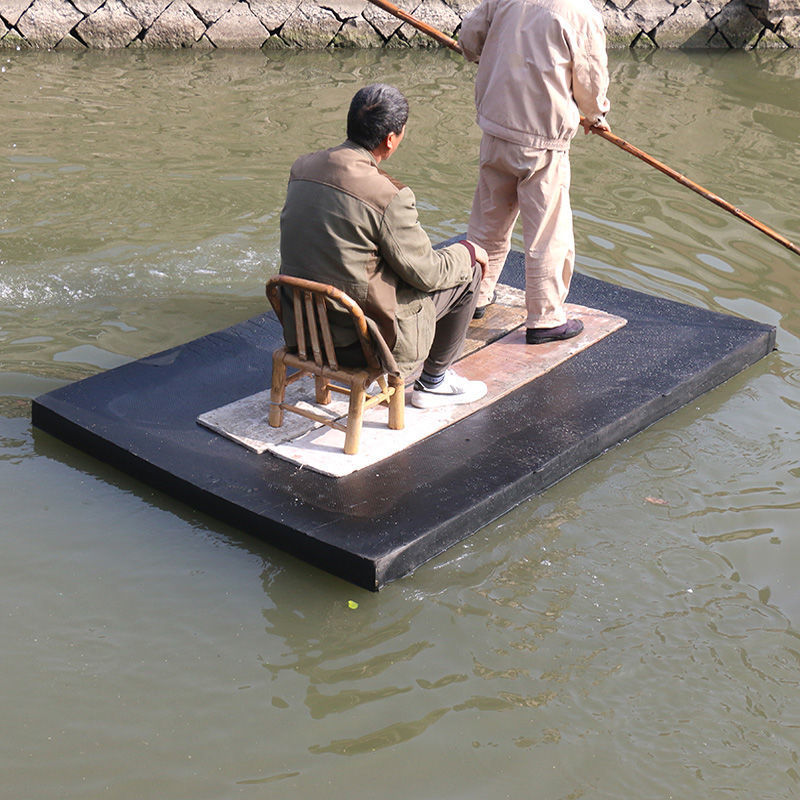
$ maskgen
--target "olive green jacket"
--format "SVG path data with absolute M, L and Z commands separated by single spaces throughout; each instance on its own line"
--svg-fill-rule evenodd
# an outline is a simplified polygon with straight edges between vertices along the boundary
M 363 308 L 371 329 L 384 343 L 381 361 L 389 373 L 408 375 L 426 358 L 434 337 L 437 315 L 429 293 L 463 284 L 472 279 L 473 263 L 469 248 L 456 244 L 435 251 L 419 222 L 413 192 L 381 171 L 371 153 L 348 140 L 340 146 L 301 157 L 292 165 L 285 204 L 280 218 L 280 273 L 330 284 L 345 292 Z M 353 327 L 334 311 L 330 320 L 336 347 L 344 347 L 357 341 Z M 288 346 L 295 345 L 291 306 L 284 302 L 284 328 Z

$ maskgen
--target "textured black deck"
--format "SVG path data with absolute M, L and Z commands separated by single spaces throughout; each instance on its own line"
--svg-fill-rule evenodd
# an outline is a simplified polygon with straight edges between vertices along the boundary
M 576 274 L 568 300 L 625 317 L 629 324 L 511 395 L 372 468 L 337 479 L 302 470 L 271 455 L 257 455 L 195 423 L 198 414 L 267 388 L 270 378 L 270 354 L 282 337 L 279 324 L 271 313 L 47 393 L 33 401 L 33 425 L 183 501 L 345 579 L 373 591 L 406 574 L 625 438 L 629 437 L 752 364 L 774 348 L 774 327 L 646 295 Z M 501 280 L 518 288 L 524 285 L 522 255 L 511 253 Z

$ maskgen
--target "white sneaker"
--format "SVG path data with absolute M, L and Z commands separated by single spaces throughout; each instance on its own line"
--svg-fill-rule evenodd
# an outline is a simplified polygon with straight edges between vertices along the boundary
M 373 380 L 366 388 L 365 392 L 369 395 L 375 395 L 381 391 L 380 386 L 377 380 Z M 383 375 L 384 379 L 386 379 L 387 375 Z
M 480 399 L 486 395 L 487 387 L 484 382 L 469 380 L 457 374 L 452 370 L 447 370 L 443 379 L 438 385 L 432 388 L 427 388 L 418 381 L 415 382 L 411 397 L 412 406 L 423 409 L 437 408 L 452 405 L 471 403 Z

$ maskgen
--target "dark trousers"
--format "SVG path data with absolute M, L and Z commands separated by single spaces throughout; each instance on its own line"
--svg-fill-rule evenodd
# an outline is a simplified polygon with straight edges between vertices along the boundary
M 444 373 L 458 357 L 461 353 L 469 324 L 472 319 L 477 302 L 482 273 L 480 266 L 475 265 L 472 282 L 452 288 L 433 292 L 432 296 L 437 313 L 437 321 L 434 339 L 422 368 L 431 375 L 439 375 Z

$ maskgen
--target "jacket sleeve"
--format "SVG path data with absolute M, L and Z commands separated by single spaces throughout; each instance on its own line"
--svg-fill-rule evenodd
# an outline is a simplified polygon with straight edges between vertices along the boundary
M 472 256 L 467 247 L 457 244 L 437 250 L 433 249 L 429 238 L 419 222 L 414 195 L 410 188 L 404 187 L 389 204 L 382 219 L 379 234 L 379 244 L 381 255 L 388 266 L 406 283 L 421 291 L 428 292 L 455 287 L 471 280 L 473 272 Z
M 581 114 L 593 124 L 604 121 L 604 117 L 611 107 L 607 95 L 609 80 L 607 64 L 606 41 L 602 18 L 592 15 L 578 33 L 572 44 L 573 56 L 572 90 L 575 101 Z
M 463 18 L 458 38 L 458 42 L 466 59 L 477 63 L 480 58 L 494 11 L 496 0 L 484 0 L 479 5 Z

